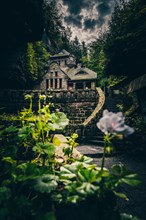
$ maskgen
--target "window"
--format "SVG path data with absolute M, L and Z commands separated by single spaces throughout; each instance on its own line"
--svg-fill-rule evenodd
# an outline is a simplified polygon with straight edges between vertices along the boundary
M 69 90 L 73 89 L 73 83 L 72 82 L 68 82 L 68 88 Z
M 58 72 L 56 70 L 55 75 L 55 77 L 58 77 Z
M 83 89 L 83 83 L 76 83 L 76 89 Z
M 67 64 L 67 60 L 65 60 L 65 67 Z
M 46 89 L 50 88 L 49 87 L 49 81 L 50 80 L 46 79 Z
M 55 89 L 57 89 L 57 79 L 55 79 Z
M 60 67 L 60 61 L 59 59 L 58 64 Z
M 51 79 L 50 82 L 50 87 L 53 88 L 53 79 Z
M 62 79 L 59 79 L 59 88 L 62 89 Z
M 91 88 L 91 82 L 86 82 L 86 88 Z

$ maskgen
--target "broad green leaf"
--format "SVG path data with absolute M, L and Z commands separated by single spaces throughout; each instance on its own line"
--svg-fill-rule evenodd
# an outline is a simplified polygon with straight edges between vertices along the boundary
M 61 178 L 67 178 L 68 179 L 76 177 L 76 175 L 74 171 L 75 170 L 68 169 L 71 167 L 61 167 L 60 170 Z
M 51 191 L 55 190 L 58 185 L 58 183 L 57 182 L 59 178 L 57 178 L 59 177 L 51 174 L 45 174 L 43 175 L 37 179 L 36 180 L 36 184 L 34 185 L 34 189 L 42 193 L 50 193 Z
M 132 186 L 136 186 L 142 183 L 141 182 L 139 179 L 137 174 L 130 174 L 125 176 L 121 179 L 121 182 L 123 182 L 127 184 Z

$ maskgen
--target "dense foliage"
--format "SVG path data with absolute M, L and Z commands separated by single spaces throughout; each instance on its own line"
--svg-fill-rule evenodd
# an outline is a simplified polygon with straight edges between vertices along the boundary
M 75 158 L 73 154 L 73 149 L 76 145 L 77 134 L 73 134 L 67 141 L 68 147 L 63 147 L 63 153 L 67 160 L 60 160 L 56 153 L 58 147 L 60 149 L 60 142 L 54 139 L 54 130 L 62 130 L 68 123 L 68 120 L 63 112 L 50 112 L 51 104 L 46 104 L 46 96 L 40 94 L 38 104 L 38 111 L 34 112 L 32 108 L 33 101 L 31 95 L 26 95 L 25 98 L 30 101 L 29 109 L 23 109 L 17 118 L 17 125 L 6 126 L 2 125 L 0 129 L 0 215 L 0 219 L 5 220 L 9 219 L 14 220 L 20 219 L 24 220 L 29 219 L 41 219 L 60 220 L 65 219 L 76 220 L 94 220 L 98 219 L 103 220 L 124 220 L 129 219 L 138 220 L 126 214 L 121 214 L 115 209 L 117 196 L 124 199 L 128 200 L 126 195 L 119 191 L 118 186 L 123 183 L 132 186 L 137 186 L 140 182 L 136 175 L 127 171 L 123 165 L 114 165 L 110 171 L 104 167 L 104 154 L 101 167 L 97 167 L 90 158 L 82 156 Z M 111 142 L 111 136 L 106 134 L 105 143 L 105 150 Z
M 146 64 L 145 60 L 146 54 L 146 37 L 145 39 L 146 33 L 146 4 L 145 0 L 131 0 L 129 1 L 121 1 L 121 3 L 115 7 L 115 10 L 112 16 L 109 26 L 109 32 L 107 36 L 105 47 L 105 51 L 107 58 L 106 71 L 108 74 L 123 75 L 127 75 L 131 78 L 144 74 L 146 69 Z
M 105 77 L 105 70 L 106 60 L 106 56 L 104 52 L 104 48 L 105 42 L 104 36 L 100 36 L 95 42 L 90 43 L 90 45 L 88 45 L 89 49 L 88 53 L 83 54 L 82 59 L 83 64 L 92 70 L 96 72 L 97 72 L 98 80 L 98 84 L 99 86 L 103 86 L 106 80 Z
M 28 43 L 27 47 L 26 58 L 25 57 L 26 74 L 27 86 L 29 87 L 35 83 L 39 83 L 42 78 L 45 74 L 48 69 L 48 62 L 50 54 L 48 53 L 44 43 L 41 41 L 37 41 L 39 42 L 32 43 Z

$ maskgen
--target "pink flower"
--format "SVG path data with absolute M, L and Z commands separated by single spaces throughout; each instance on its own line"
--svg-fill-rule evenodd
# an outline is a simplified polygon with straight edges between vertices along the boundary
M 97 127 L 105 134 L 109 133 L 118 134 L 124 134 L 122 135 L 127 136 L 133 133 L 134 131 L 134 129 L 126 125 L 125 124 L 125 117 L 124 117 L 122 112 L 115 113 L 111 112 L 107 111 L 109 110 L 104 110 L 103 112 L 103 116 L 99 121 L 97 124 Z

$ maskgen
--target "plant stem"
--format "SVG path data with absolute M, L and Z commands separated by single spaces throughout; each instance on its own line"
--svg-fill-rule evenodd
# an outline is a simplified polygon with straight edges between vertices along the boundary
M 30 100 L 30 104 L 29 111 L 32 112 L 32 97 Z
M 104 143 L 104 150 L 102 158 L 101 171 L 103 171 L 104 166 L 105 162 L 105 158 L 106 146 L 106 140 Z

